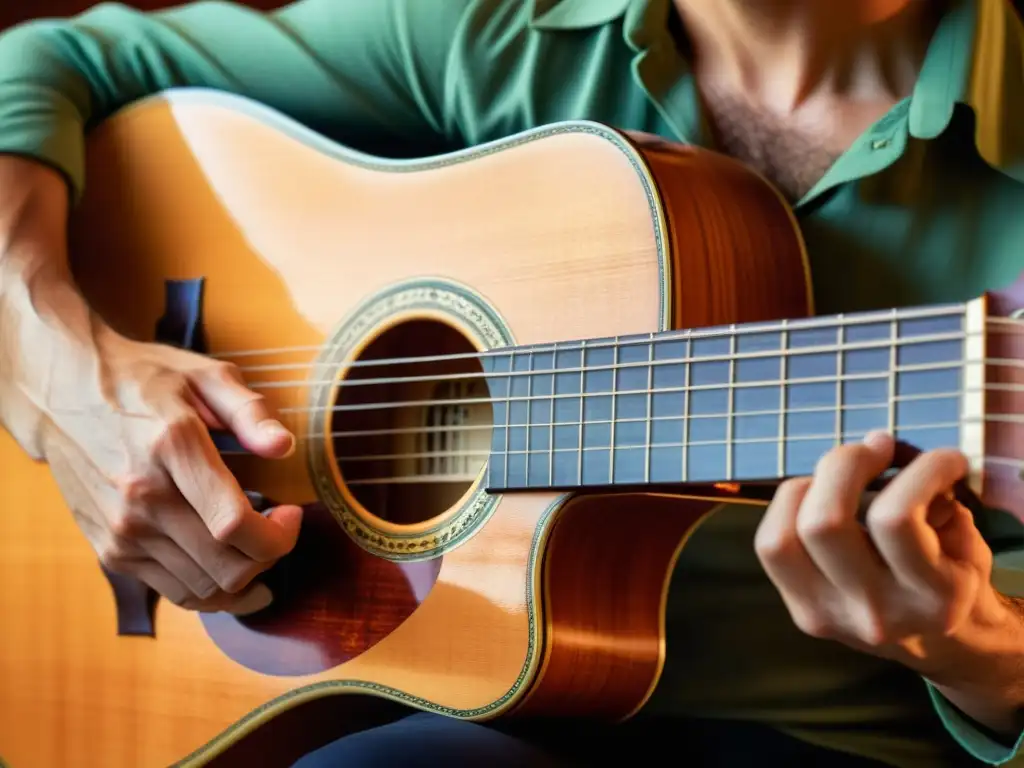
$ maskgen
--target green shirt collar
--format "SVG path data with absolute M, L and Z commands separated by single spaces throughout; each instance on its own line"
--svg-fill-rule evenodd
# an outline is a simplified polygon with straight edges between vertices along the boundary
M 1024 182 L 1024 27 L 1009 0 L 955 0 L 930 43 L 922 70 L 909 105 L 908 130 L 912 138 L 931 139 L 945 131 L 957 103 L 970 107 L 976 115 L 976 142 L 980 155 L 991 165 Z M 666 26 L 671 0 L 533 0 L 533 27 L 550 30 L 584 29 L 623 19 L 625 41 L 638 52 L 637 71 L 646 87 L 658 101 L 680 78 L 687 79 L 688 69 L 677 53 Z M 695 125 L 681 132 L 683 139 L 691 140 Z

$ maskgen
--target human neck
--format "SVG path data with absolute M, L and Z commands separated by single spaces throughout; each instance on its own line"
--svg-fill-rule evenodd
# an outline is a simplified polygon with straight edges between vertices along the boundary
M 938 19 L 942 0 L 673 0 L 693 49 L 694 63 L 702 80 L 711 80 L 718 87 L 742 94 L 781 113 L 793 112 L 811 98 L 843 98 L 872 101 L 898 101 L 911 93 L 928 43 Z

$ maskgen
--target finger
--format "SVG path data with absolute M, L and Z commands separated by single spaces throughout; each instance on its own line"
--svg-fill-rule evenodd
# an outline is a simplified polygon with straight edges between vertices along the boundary
M 827 579 L 848 594 L 857 596 L 876 595 L 886 582 L 886 570 L 858 519 L 861 500 L 870 483 L 891 464 L 894 444 L 888 436 L 870 435 L 863 443 L 843 445 L 826 454 L 817 467 L 813 482 L 801 506 L 796 525 L 799 536 L 810 556 Z
M 190 391 L 189 403 L 195 410 L 206 426 L 211 430 L 228 430 L 227 426 L 216 416 L 210 408 L 194 391 Z
M 266 517 L 254 510 L 237 481 L 224 464 L 207 430 L 193 413 L 190 418 L 186 416 L 175 420 L 176 427 L 169 431 L 159 449 L 160 457 L 168 473 L 184 498 L 200 516 L 209 531 L 217 541 L 234 547 L 256 562 L 265 563 L 276 561 L 294 547 L 301 518 L 301 507 L 282 507 Z
M 142 540 L 142 548 L 169 573 L 186 586 L 193 596 L 205 601 L 220 596 L 222 591 L 216 581 L 176 542 L 164 535 L 158 534 Z
M 951 502 L 953 486 L 967 473 L 968 465 L 965 457 L 957 451 L 939 450 L 919 455 L 884 488 L 870 507 L 867 514 L 867 527 L 876 547 L 898 579 L 903 583 L 921 587 L 938 587 L 943 583 L 947 571 L 943 566 L 943 554 L 937 531 L 928 523 L 929 508 L 937 498 L 948 496 Z
M 263 396 L 254 392 L 244 384 L 235 367 L 212 365 L 190 374 L 190 381 L 198 397 L 221 423 L 235 435 L 246 449 L 266 458 L 284 458 L 291 454 L 295 447 L 295 437 L 280 422 Z
M 830 585 L 806 551 L 797 533 L 796 524 L 799 510 L 810 488 L 811 478 L 800 478 L 787 481 L 779 487 L 765 513 L 755 535 L 755 549 L 766 574 L 778 590 L 794 620 L 800 628 L 813 634 L 819 634 L 814 626 L 821 619 L 815 614 L 824 592 L 830 589 Z
M 936 532 L 942 552 L 946 558 L 972 566 L 987 578 L 991 575 L 993 552 L 974 522 L 974 518 L 969 509 L 955 501 L 950 501 L 941 497 L 933 503 L 928 515 L 928 523 Z M 940 503 L 942 508 L 936 508 Z
M 156 561 L 145 559 L 133 563 L 132 570 L 136 577 L 145 583 L 169 601 L 184 609 L 193 611 L 216 612 L 224 611 L 239 615 L 254 613 L 270 605 L 271 597 L 269 589 L 263 584 L 256 584 L 242 595 L 236 596 L 228 596 L 221 594 L 206 600 L 198 598 L 184 583 Z
M 207 589 L 211 588 L 233 594 L 242 592 L 254 578 L 268 567 L 268 563 L 255 562 L 234 547 L 217 541 L 211 534 L 203 522 L 183 497 L 178 505 L 173 505 L 161 511 L 160 522 L 161 528 L 166 535 L 165 541 L 190 560 L 205 582 L 201 585 Z M 188 585 L 200 594 L 193 584 Z

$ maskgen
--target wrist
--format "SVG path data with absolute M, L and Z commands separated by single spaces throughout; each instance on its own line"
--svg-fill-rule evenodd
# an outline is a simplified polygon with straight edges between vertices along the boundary
M 1018 600 L 1005 597 L 994 590 L 983 599 L 976 617 L 951 639 L 952 645 L 940 671 L 923 675 L 940 693 L 964 714 L 999 735 L 1016 740 L 1024 728 L 1024 608 Z

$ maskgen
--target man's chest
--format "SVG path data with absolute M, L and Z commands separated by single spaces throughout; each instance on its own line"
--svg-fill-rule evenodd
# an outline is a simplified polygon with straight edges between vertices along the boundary
M 810 190 L 825 174 L 841 152 L 820 136 L 810 131 L 795 131 L 771 116 L 753 109 L 737 101 L 722 98 L 715 101 L 709 108 L 717 149 L 739 160 L 756 170 L 778 187 L 789 200 L 798 200 Z
M 824 177 L 838 158 L 844 154 L 867 129 L 894 105 L 891 101 L 847 103 L 811 99 L 791 114 L 782 115 L 751 102 L 742 96 L 718 89 L 711 82 L 700 85 L 702 110 L 712 134 L 715 149 L 737 159 L 758 171 L 777 186 L 790 201 L 800 200 Z

